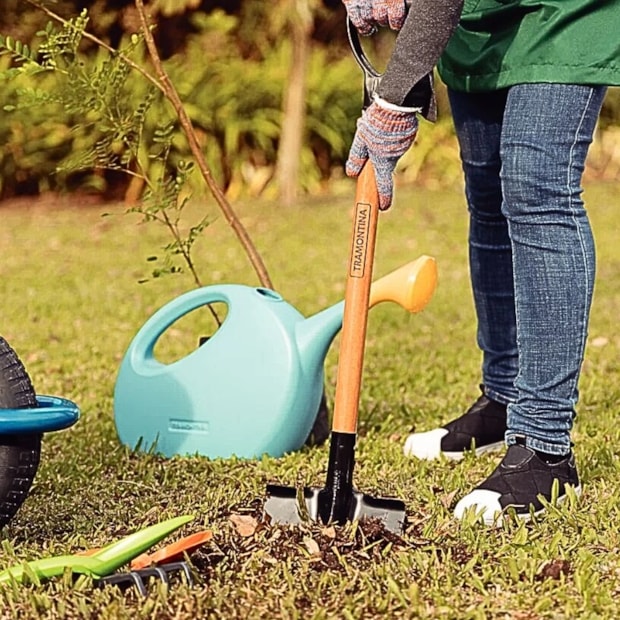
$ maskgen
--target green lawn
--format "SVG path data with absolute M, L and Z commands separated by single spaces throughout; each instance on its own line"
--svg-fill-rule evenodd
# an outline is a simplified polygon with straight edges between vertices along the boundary
M 394 304 L 383 304 L 370 312 L 355 475 L 356 488 L 375 495 L 395 495 L 405 500 L 410 522 L 401 541 L 373 535 L 353 525 L 328 531 L 313 524 L 293 531 L 260 522 L 253 534 L 243 536 L 229 517 L 260 515 L 266 482 L 323 486 L 327 447 L 306 449 L 279 459 L 210 461 L 203 458 L 163 458 L 133 454 L 118 443 L 113 422 L 113 390 L 120 359 L 138 329 L 156 309 L 193 286 L 188 275 L 168 276 L 138 284 L 152 266 L 145 260 L 169 240 L 157 224 L 143 224 L 121 207 L 76 205 L 75 199 L 59 199 L 56 204 L 0 209 L 2 334 L 21 355 L 38 393 L 69 397 L 80 405 L 83 417 L 73 429 L 45 436 L 41 464 L 30 497 L 2 535 L 0 566 L 104 545 L 130 532 L 173 516 L 193 513 L 197 518 L 182 533 L 212 528 L 214 539 L 194 557 L 199 586 L 153 587 L 147 599 L 110 588 L 98 590 L 84 577 L 73 584 L 69 576 L 46 584 L 0 589 L 0 617 L 45 618 L 479 618 L 617 618 L 620 576 L 618 508 L 620 426 L 615 413 L 620 391 L 620 338 L 615 331 L 620 310 L 620 245 L 617 240 L 617 185 L 592 185 L 586 192 L 598 245 L 598 276 L 574 441 L 584 487 L 584 495 L 528 525 L 510 524 L 496 531 L 451 519 L 453 503 L 496 466 L 498 455 L 429 464 L 406 459 L 401 452 L 403 438 L 412 426 L 422 430 L 452 418 L 477 396 L 479 358 L 467 271 L 466 212 L 460 192 L 401 191 L 392 210 L 381 216 L 375 268 L 376 276 L 427 253 L 438 261 L 440 285 L 425 312 L 410 316 Z M 287 211 L 259 201 L 238 207 L 243 220 L 263 256 L 277 290 L 306 316 L 343 298 L 353 187 L 336 198 L 307 202 Z M 203 282 L 257 283 L 246 258 L 223 220 L 217 218 L 199 242 L 197 260 Z M 203 317 L 179 323 L 173 335 L 162 338 L 162 350 L 187 351 L 209 327 Z M 337 356 L 337 338 L 326 359 L 327 399 L 333 398 Z M 243 379 L 231 377 L 231 390 L 238 389 Z

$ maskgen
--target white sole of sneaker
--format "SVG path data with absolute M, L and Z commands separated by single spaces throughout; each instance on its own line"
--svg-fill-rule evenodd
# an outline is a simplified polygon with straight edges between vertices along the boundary
M 458 461 L 462 460 L 467 452 L 450 452 L 441 450 L 441 440 L 449 432 L 444 428 L 438 428 L 430 431 L 419 433 L 413 433 L 408 436 L 404 445 L 404 455 L 414 457 L 423 460 L 432 460 L 439 459 L 443 454 L 448 460 Z M 502 441 L 496 443 L 474 449 L 474 454 L 478 456 L 490 451 L 498 450 L 504 447 L 505 443 Z
M 474 449 L 475 456 L 479 456 L 485 453 L 499 450 L 505 447 L 504 441 L 500 441 L 493 444 Z M 446 457 L 452 460 L 456 460 L 458 461 L 463 459 L 466 453 L 467 452 L 442 452 Z
M 502 509 L 499 503 L 500 494 L 492 491 L 475 489 L 459 501 L 454 510 L 454 515 L 457 520 L 462 520 L 468 510 L 475 509 L 477 516 L 486 526 L 501 527 L 504 520 L 503 516 L 510 508 Z M 545 512 L 545 507 L 533 513 L 515 513 L 516 517 L 523 522 L 529 522 L 533 516 L 539 516 Z M 577 486 L 572 489 L 578 498 L 581 494 L 581 486 Z M 557 499 L 557 506 L 562 505 L 566 499 L 565 494 Z
M 424 460 L 432 460 L 440 458 L 441 454 L 441 439 L 449 432 L 443 428 L 438 428 L 426 432 L 410 434 L 407 438 L 404 445 L 404 455 Z

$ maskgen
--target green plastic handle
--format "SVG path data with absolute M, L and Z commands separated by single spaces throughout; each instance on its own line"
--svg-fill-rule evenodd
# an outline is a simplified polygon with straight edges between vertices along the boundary
M 105 577 L 146 551 L 174 531 L 193 520 L 194 516 L 184 515 L 154 525 L 141 530 L 105 547 L 92 555 L 67 555 L 41 559 L 10 567 L 0 573 L 0 584 L 14 581 L 21 583 L 26 575 L 35 575 L 38 579 L 43 580 L 62 575 L 68 567 L 73 573 L 87 575 L 93 578 Z

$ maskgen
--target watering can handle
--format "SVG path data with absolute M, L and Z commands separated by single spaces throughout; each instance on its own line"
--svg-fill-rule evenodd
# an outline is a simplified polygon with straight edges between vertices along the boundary
M 391 301 L 397 303 L 410 313 L 416 313 L 422 311 L 430 301 L 436 288 L 437 280 L 437 268 L 435 259 L 427 255 L 423 255 L 415 260 L 408 263 L 385 275 L 372 283 L 370 291 L 369 307 L 373 308 L 376 304 L 386 301 Z
M 368 160 L 357 180 L 353 229 L 345 294 L 343 321 L 337 377 L 332 430 L 339 433 L 356 434 L 366 334 L 379 208 L 378 203 L 378 193 L 373 165 Z
M 154 313 L 144 324 L 135 337 L 131 345 L 131 360 L 141 363 L 145 362 L 164 367 L 162 363 L 156 360 L 153 354 L 154 346 L 162 334 L 175 322 L 190 312 L 210 303 L 224 302 L 229 306 L 233 303 L 231 292 L 226 285 L 219 287 L 205 287 L 190 291 L 174 299 Z

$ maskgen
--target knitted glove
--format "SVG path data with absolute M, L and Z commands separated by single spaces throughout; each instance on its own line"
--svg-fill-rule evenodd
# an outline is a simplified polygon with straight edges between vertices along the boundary
M 400 108 L 376 98 L 373 102 L 363 113 L 357 124 L 357 129 L 346 164 L 346 175 L 352 177 L 358 176 L 367 160 L 371 161 L 375 170 L 379 199 L 379 209 L 386 210 L 391 206 L 393 190 L 393 172 L 400 157 L 407 151 L 414 141 L 418 130 L 417 109 Z
M 361 35 L 370 35 L 374 33 L 378 26 L 388 27 L 397 31 L 401 29 L 404 23 L 407 12 L 406 11 L 405 0 L 342 0 L 346 8 L 350 20 Z

